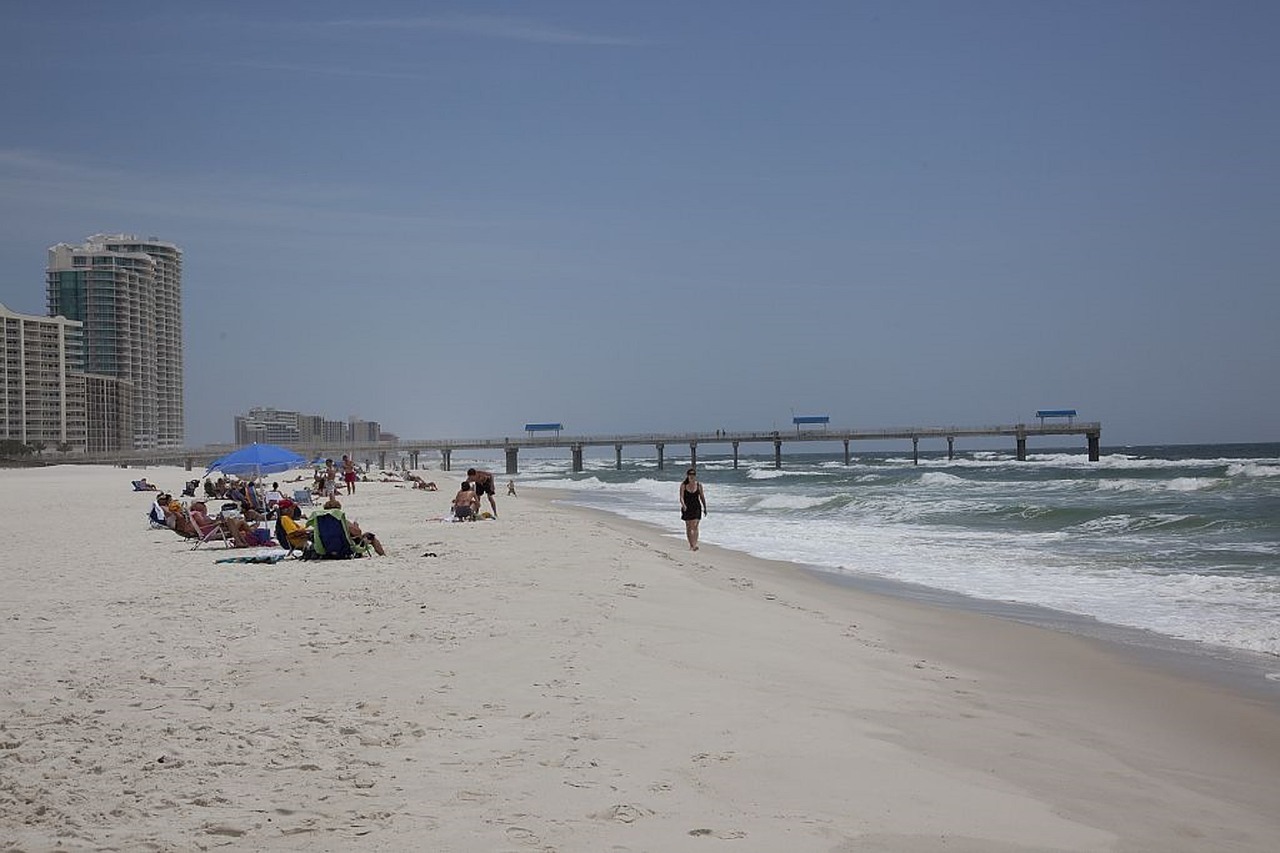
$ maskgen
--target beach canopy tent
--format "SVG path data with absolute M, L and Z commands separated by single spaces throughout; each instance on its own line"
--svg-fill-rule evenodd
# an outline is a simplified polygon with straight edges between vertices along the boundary
M 206 471 L 206 475 L 216 470 L 226 475 L 255 478 L 268 474 L 278 473 L 307 465 L 306 459 L 288 448 L 272 444 L 261 444 L 255 443 L 234 451 L 212 462 Z

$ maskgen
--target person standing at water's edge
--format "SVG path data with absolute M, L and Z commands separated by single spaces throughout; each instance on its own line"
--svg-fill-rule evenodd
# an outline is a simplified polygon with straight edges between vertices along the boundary
M 697 482 L 696 469 L 687 470 L 685 479 L 681 483 L 679 494 L 681 517 L 685 522 L 687 539 L 691 550 L 698 551 L 699 524 L 701 517 L 707 512 L 705 497 L 701 483 Z

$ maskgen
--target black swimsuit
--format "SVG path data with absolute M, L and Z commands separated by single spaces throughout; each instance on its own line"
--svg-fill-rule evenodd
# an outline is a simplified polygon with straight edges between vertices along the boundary
M 693 520 L 699 520 L 702 516 L 702 504 L 698 489 L 691 491 L 682 485 L 684 501 L 684 507 L 681 514 L 681 518 L 686 521 Z

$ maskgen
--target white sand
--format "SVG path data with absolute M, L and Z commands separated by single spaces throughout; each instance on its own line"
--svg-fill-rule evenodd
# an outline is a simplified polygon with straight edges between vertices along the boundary
M 499 496 L 500 522 L 439 524 L 458 476 L 434 472 L 438 494 L 369 483 L 344 502 L 350 515 L 381 536 L 392 555 L 360 561 L 218 566 L 224 550 L 192 550 L 174 535 L 145 527 L 148 497 L 128 491 L 138 474 L 176 492 L 186 471 L 62 467 L 0 473 L 0 514 L 5 520 L 0 637 L 4 659 L 0 722 L 0 845 L 6 849 L 164 849 L 520 851 L 1274 851 L 1280 848 L 1280 719 L 1276 707 L 1134 665 L 1095 643 L 975 614 L 942 610 L 835 588 L 783 567 L 706 547 L 692 556 L 681 542 L 623 522 L 556 507 L 526 488 L 517 500 Z

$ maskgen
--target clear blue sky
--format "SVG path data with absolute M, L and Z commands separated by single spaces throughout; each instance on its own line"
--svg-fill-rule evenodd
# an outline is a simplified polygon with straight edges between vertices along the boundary
M 257 404 L 378 420 L 402 437 L 513 436 L 526 421 L 562 421 L 571 432 L 773 428 L 796 414 L 829 414 L 842 427 L 1029 421 L 1038 407 L 1073 407 L 1104 424 L 1103 444 L 1280 440 L 1280 4 L 1272 2 L 400 2 L 7 2 L 0 6 L 0 303 L 43 314 L 46 247 L 104 231 L 155 235 L 184 247 L 188 441 L 230 441 L 233 415 Z

